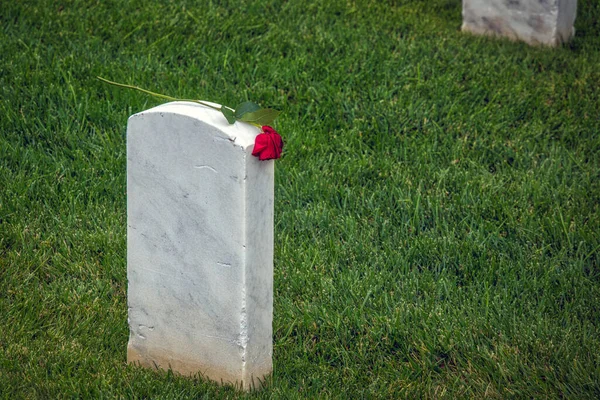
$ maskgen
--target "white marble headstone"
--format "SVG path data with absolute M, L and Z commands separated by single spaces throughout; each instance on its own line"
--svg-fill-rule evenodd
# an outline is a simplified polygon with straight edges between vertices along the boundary
M 543 44 L 555 46 L 568 41 L 574 34 L 574 23 L 576 15 L 577 0 L 463 0 L 463 21 L 462 30 L 478 34 L 489 34 L 503 36 L 517 40 L 522 40 L 531 44 Z
M 127 132 L 127 213 L 128 317 L 130 329 L 127 357 L 129 362 L 152 368 L 170 369 L 185 375 L 201 374 L 213 380 L 241 385 L 245 388 L 259 386 L 262 379 L 272 371 L 273 218 L 274 184 L 274 161 L 260 161 L 251 154 L 258 128 L 239 122 L 230 126 L 220 112 L 192 102 L 173 102 L 130 116 Z

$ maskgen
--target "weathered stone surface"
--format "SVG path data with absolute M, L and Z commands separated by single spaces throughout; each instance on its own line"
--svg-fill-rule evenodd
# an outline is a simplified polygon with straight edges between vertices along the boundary
M 522 40 L 531 44 L 542 44 L 555 46 L 568 41 L 574 34 L 573 26 L 576 15 L 577 0 L 463 0 L 463 21 L 462 30 L 478 34 L 487 34 L 503 36 L 517 40 Z
M 246 388 L 256 386 L 272 369 L 273 205 L 274 161 L 260 161 L 251 155 L 254 139 L 259 132 L 258 128 L 238 122 L 231 126 L 218 111 L 191 102 L 173 102 L 133 115 L 129 120 L 127 136 L 128 240 L 128 311 L 130 331 L 128 361 L 152 368 L 157 367 L 188 375 L 200 373 L 213 380 L 241 384 Z

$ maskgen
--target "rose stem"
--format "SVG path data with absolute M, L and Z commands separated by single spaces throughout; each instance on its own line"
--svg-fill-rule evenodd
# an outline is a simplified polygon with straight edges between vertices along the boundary
M 97 75 L 97 79 L 109 84 L 120 87 L 136 90 L 156 97 L 161 98 L 168 100 L 175 101 L 185 101 L 194 102 L 216 110 L 221 111 L 221 108 L 224 107 L 234 111 L 234 110 L 229 107 L 225 106 L 217 107 L 204 102 L 199 100 L 185 99 L 180 99 L 150 91 L 136 86 L 124 84 L 119 83 L 108 80 Z

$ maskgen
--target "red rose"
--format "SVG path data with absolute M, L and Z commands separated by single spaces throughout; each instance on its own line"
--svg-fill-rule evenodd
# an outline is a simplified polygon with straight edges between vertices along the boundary
M 283 146 L 283 142 L 281 137 L 271 126 L 262 126 L 262 133 L 258 134 L 255 139 L 254 149 L 251 155 L 259 157 L 259 160 L 264 160 L 277 159 L 281 157 Z

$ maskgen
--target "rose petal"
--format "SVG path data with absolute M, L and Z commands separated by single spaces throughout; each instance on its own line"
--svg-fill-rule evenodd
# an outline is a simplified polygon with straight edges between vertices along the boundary
M 255 143 L 252 155 L 259 157 L 259 160 L 277 159 L 281 157 L 283 146 L 283 142 L 281 137 L 271 126 L 262 126 L 263 132 L 256 136 Z
M 276 130 L 273 128 L 269 126 L 262 126 L 262 131 L 266 134 L 277 134 Z

